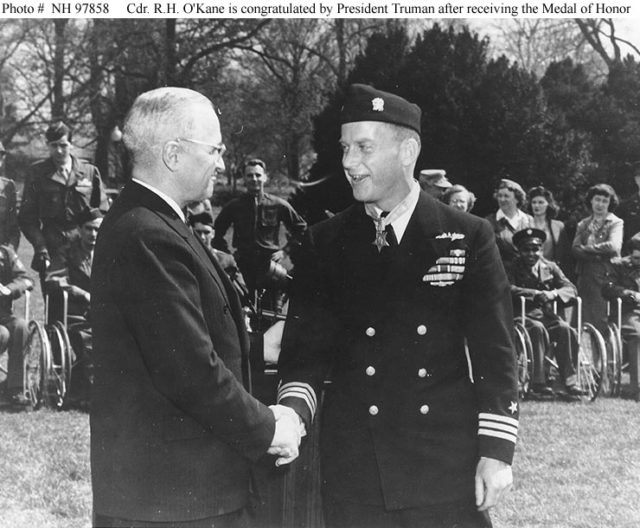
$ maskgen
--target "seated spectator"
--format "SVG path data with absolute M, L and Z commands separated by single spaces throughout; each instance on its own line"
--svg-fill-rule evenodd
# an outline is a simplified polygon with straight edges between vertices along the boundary
M 24 394 L 23 361 L 23 352 L 27 338 L 27 323 L 24 319 L 13 314 L 12 307 L 12 302 L 20 297 L 33 286 L 33 282 L 28 278 L 26 269 L 11 246 L 7 245 L 0 245 L 0 351 L 8 350 L 8 371 L 6 384 L 8 397 L 13 405 L 28 405 L 29 401 Z
M 233 256 L 229 254 L 212 247 L 212 243 L 215 233 L 212 216 L 209 212 L 203 212 L 189 216 L 189 224 L 194 232 L 201 240 L 205 246 L 212 254 L 231 280 L 243 303 L 246 304 L 248 297 L 248 290 L 235 260 Z
M 423 190 L 432 196 L 437 199 L 441 199 L 446 190 L 453 186 L 446 176 L 446 171 L 439 169 L 425 169 L 420 171 L 418 178 L 418 182 Z
M 68 298 L 67 330 L 75 357 L 73 367 L 75 374 L 71 389 L 70 398 L 82 404 L 87 400 L 92 376 L 92 339 L 89 310 L 91 301 L 90 284 L 93 255 L 99 229 L 102 223 L 104 214 L 97 208 L 84 210 L 76 218 L 80 237 L 73 240 L 61 250 L 53 261 L 45 282 L 47 291 L 53 298 L 61 290 L 66 290 Z M 50 302 L 50 320 L 62 320 L 62 315 L 54 302 Z
M 577 294 L 575 286 L 568 280 L 557 264 L 544 258 L 541 253 L 546 236 L 543 231 L 533 228 L 527 228 L 514 234 L 513 241 L 520 253 L 510 264 L 507 269 L 514 301 L 515 313 L 520 313 L 520 298 L 524 296 L 526 315 L 525 325 L 530 335 L 533 348 L 534 372 L 532 390 L 534 394 L 552 395 L 553 391 L 547 384 L 544 365 L 544 360 L 548 344 L 543 330 L 547 330 L 550 340 L 556 344 L 554 349 L 560 375 L 565 385 L 567 394 L 574 397 L 580 396 L 582 392 L 577 385 L 575 366 L 578 352 L 577 333 L 553 311 L 552 304 L 556 300 L 563 304 L 574 300 Z
M 612 301 L 618 298 L 622 298 L 622 333 L 625 339 L 629 357 L 629 364 L 632 389 L 636 400 L 640 400 L 639 381 L 640 337 L 640 239 L 631 238 L 628 243 L 629 255 L 625 257 L 614 260 L 608 273 L 603 288 L 603 296 Z
M 459 184 L 455 184 L 446 190 L 442 198 L 444 203 L 465 212 L 469 212 L 474 206 L 476 199 L 475 195 L 465 187 Z
M 494 198 L 498 203 L 499 208 L 497 212 L 486 217 L 493 227 L 501 257 L 505 265 L 512 261 L 517 256 L 517 250 L 512 241 L 512 237 L 516 232 L 529 227 L 533 227 L 533 218 L 529 215 L 522 211 L 520 207 L 524 205 L 526 201 L 526 195 L 522 187 L 516 182 L 509 179 L 501 179 L 494 193 Z

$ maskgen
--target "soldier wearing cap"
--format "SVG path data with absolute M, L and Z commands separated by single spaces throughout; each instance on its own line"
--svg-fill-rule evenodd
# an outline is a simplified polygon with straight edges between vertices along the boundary
M 512 240 L 520 253 L 507 267 L 507 273 L 510 281 L 515 310 L 519 313 L 521 298 L 525 298 L 525 326 L 529 332 L 532 341 L 534 361 L 533 394 L 547 396 L 553 395 L 553 389 L 547 385 L 544 361 L 545 355 L 550 352 L 550 344 L 547 340 L 545 329 L 551 342 L 556 343 L 553 349 L 567 393 L 573 397 L 581 396 L 582 392 L 577 385 L 575 366 L 577 359 L 578 345 L 576 332 L 553 310 L 552 303 L 557 300 L 561 306 L 575 300 L 577 295 L 576 287 L 568 280 L 558 265 L 542 256 L 542 249 L 546 236 L 545 232 L 536 228 L 528 228 L 515 233 Z
M 434 197 L 438 199 L 442 198 L 447 189 L 451 188 L 452 184 L 446 176 L 446 171 L 439 169 L 425 169 L 420 171 L 418 180 L 422 189 Z
M 78 214 L 88 208 L 100 208 L 104 210 L 108 209 L 108 199 L 97 167 L 81 160 L 70 154 L 72 131 L 61 121 L 52 124 L 47 130 L 45 135 L 50 154 L 49 158 L 32 165 L 27 175 L 18 219 L 21 230 L 34 247 L 32 268 L 42 274 L 45 273 L 52 260 L 63 246 L 78 236 L 75 220 Z
M 17 250 L 20 239 L 20 231 L 17 220 L 16 193 L 15 183 L 10 179 L 4 177 L 0 177 L 0 245 L 10 244 L 15 252 Z M 0 169 L 3 167 L 7 153 L 1 141 L 0 144 Z
M 508 282 L 488 222 L 448 207 L 422 191 L 413 173 L 420 150 L 421 108 L 396 95 L 359 84 L 349 87 L 340 116 L 343 167 L 357 204 L 310 228 L 296 267 L 279 363 L 281 378 L 277 401 L 296 410 L 308 429 L 320 408 L 322 381 L 329 377 L 321 413 L 320 450 L 325 520 L 328 528 L 345 527 L 492 526 L 487 512 L 511 484 L 511 465 L 518 425 L 517 374 L 512 340 L 513 316 Z M 464 349 L 468 342 L 469 362 Z

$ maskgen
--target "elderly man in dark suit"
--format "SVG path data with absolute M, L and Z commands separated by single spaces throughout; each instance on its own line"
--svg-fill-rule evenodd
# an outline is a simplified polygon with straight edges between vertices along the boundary
M 320 442 L 324 510 L 327 527 L 490 527 L 488 511 L 512 483 L 511 465 L 518 425 L 517 375 L 512 339 L 512 311 L 509 286 L 489 223 L 444 205 L 420 190 L 413 173 L 420 149 L 420 108 L 399 97 L 364 85 L 352 85 L 348 91 L 341 114 L 342 163 L 357 204 L 312 227 L 297 264 L 279 364 L 282 378 L 277 401 L 296 410 L 308 429 L 319 406 L 322 383 L 329 375 L 322 411 Z
M 299 419 L 291 410 L 280 407 L 268 408 L 252 397 L 242 384 L 243 362 L 247 355 L 248 339 L 239 300 L 224 272 L 185 223 L 183 208 L 189 203 L 211 196 L 216 170 L 224 170 L 220 125 L 212 103 L 198 92 L 179 88 L 160 88 L 138 96 L 124 125 L 124 143 L 133 159 L 132 178 L 102 223 L 96 247 L 92 275 L 92 317 L 94 336 L 94 379 L 91 415 L 91 460 L 95 526 L 160 527 L 246 527 L 251 463 L 267 452 L 278 456 L 277 465 L 296 458 L 301 433 Z

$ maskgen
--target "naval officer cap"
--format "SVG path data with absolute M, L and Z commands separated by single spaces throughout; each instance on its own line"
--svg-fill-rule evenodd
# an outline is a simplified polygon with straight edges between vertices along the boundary
M 527 228 L 516 232 L 513 236 L 512 241 L 515 246 L 519 248 L 524 246 L 526 244 L 532 243 L 541 246 L 546 239 L 546 233 L 540 229 L 534 228 Z
M 420 134 L 421 128 L 421 109 L 415 104 L 409 102 L 400 96 L 379 90 L 365 84 L 352 84 L 348 88 L 340 116 L 340 124 L 363 121 L 375 121 L 388 123 L 409 128 Z

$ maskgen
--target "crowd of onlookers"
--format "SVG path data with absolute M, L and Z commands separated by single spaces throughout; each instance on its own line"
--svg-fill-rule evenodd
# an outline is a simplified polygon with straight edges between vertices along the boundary
M 617 193 L 609 184 L 595 184 L 586 193 L 585 204 L 589 214 L 578 222 L 572 242 L 563 223 L 558 218 L 560 211 L 551 190 L 539 185 L 525 191 L 519 183 L 509 179 L 501 179 L 493 193 L 499 209 L 486 218 L 493 227 L 499 251 L 511 282 L 515 309 L 519 309 L 519 297 L 527 297 L 527 325 L 532 333 L 534 349 L 539 344 L 535 372 L 540 375 L 534 382 L 534 391 L 548 393 L 541 356 L 548 347 L 535 338 L 536 324 L 544 326 L 548 330 L 552 341 L 561 341 L 565 345 L 555 347 L 567 355 L 567 362 L 559 358 L 568 392 L 578 395 L 572 365 L 575 361 L 577 344 L 564 321 L 578 318 L 575 310 L 567 310 L 568 315 L 554 317 L 547 305 L 552 301 L 570 306 L 578 295 L 582 300 L 582 320 L 604 332 L 609 312 L 607 302 L 618 296 L 623 299 L 623 331 L 630 354 L 631 385 L 638 391 L 638 355 L 640 351 L 640 236 L 640 192 L 620 204 Z M 452 185 L 443 171 L 425 170 L 420 173 L 420 181 L 424 190 L 452 206 L 470 212 L 475 200 L 473 193 L 461 185 Z M 640 191 L 640 162 L 633 165 L 635 181 Z M 525 259 L 528 248 L 537 258 Z
M 486 218 L 493 227 L 499 251 L 512 284 L 514 295 L 527 297 L 528 328 L 534 335 L 543 325 L 556 341 L 566 342 L 567 358 L 560 358 L 562 375 L 569 393 L 576 392 L 573 366 L 576 346 L 563 317 L 554 317 L 545 306 L 552 301 L 570 305 L 578 294 L 583 300 L 583 320 L 603 330 L 607 317 L 607 299 L 622 297 L 625 302 L 625 331 L 636 350 L 640 344 L 640 315 L 634 315 L 640 300 L 640 194 L 636 194 L 620 206 L 617 194 L 609 184 L 594 185 L 589 189 L 585 201 L 589 214 L 578 223 L 572 243 L 563 222 L 557 219 L 560 212 L 551 190 L 539 185 L 525 191 L 519 183 L 502 178 L 493 193 L 499 209 Z M 97 232 L 109 202 L 98 168 L 71 155 L 72 132 L 63 122 L 56 122 L 45 133 L 50 156 L 31 166 L 27 174 L 19 212 L 15 183 L 11 179 L 0 177 L 0 351 L 9 350 L 5 392 L 11 402 L 26 406 L 22 376 L 22 355 L 27 336 L 26 322 L 12 311 L 11 303 L 34 285 L 16 253 L 22 232 L 33 247 L 34 255 L 31 268 L 38 273 L 43 291 L 49 294 L 65 291 L 69 298 L 69 315 L 72 319 L 70 337 L 79 362 L 91 352 L 89 321 L 91 267 Z M 228 203 L 214 221 L 210 205 L 206 200 L 187 211 L 189 224 L 228 275 L 247 302 L 255 304 L 257 292 L 264 291 L 266 277 L 287 263 L 290 249 L 300 243 L 307 223 L 286 201 L 265 192 L 266 166 L 260 159 L 251 159 L 244 166 L 246 194 Z M 443 170 L 422 170 L 417 178 L 424 191 L 465 213 L 473 210 L 476 195 L 462 185 L 451 183 Z M 234 230 L 235 263 L 225 236 L 232 225 Z M 540 392 L 547 392 L 546 380 L 540 375 L 533 385 Z M 635 178 L 640 189 L 640 163 L 635 163 Z M 274 287 L 272 305 L 278 307 L 278 289 Z M 0 168 L 7 152 L 0 142 Z M 286 241 L 281 233 L 281 225 L 287 230 Z M 538 364 L 544 347 L 540 345 Z

